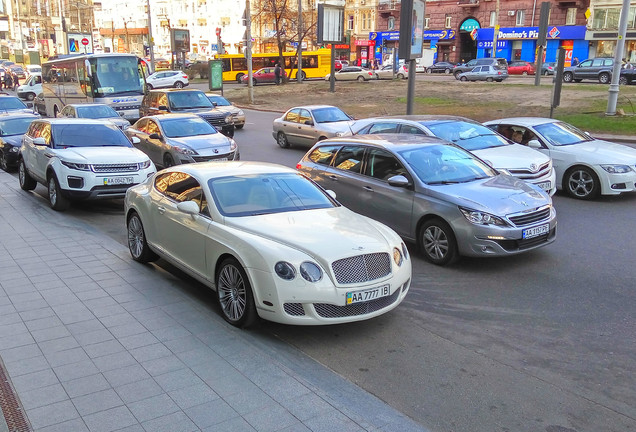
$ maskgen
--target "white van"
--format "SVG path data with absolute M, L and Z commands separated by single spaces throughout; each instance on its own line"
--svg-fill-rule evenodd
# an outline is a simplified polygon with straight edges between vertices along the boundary
M 41 75 L 42 69 L 41 65 L 37 65 L 35 64 L 33 65 L 26 65 L 26 71 L 28 75 L 32 75 L 38 73 L 40 73 Z
M 31 101 L 35 98 L 37 94 L 42 93 L 42 77 L 41 73 L 34 73 L 29 76 L 25 82 L 17 88 L 17 96 L 23 99 Z

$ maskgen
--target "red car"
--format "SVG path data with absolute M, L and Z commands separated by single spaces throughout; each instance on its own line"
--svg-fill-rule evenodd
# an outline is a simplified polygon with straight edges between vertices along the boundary
M 334 64 L 336 72 L 337 71 L 338 71 L 345 67 L 349 65 L 349 62 L 345 60 L 335 60 L 335 64 Z
M 252 76 L 253 85 L 264 83 L 275 83 L 275 78 L 274 67 L 265 67 L 267 68 L 262 68 L 253 73 Z M 248 75 L 246 74 L 242 76 L 241 80 L 243 84 L 247 84 L 248 80 Z M 286 71 L 281 67 L 281 79 L 287 76 Z
M 525 61 L 514 61 L 509 64 L 508 69 L 508 75 L 535 75 L 535 67 L 532 63 Z

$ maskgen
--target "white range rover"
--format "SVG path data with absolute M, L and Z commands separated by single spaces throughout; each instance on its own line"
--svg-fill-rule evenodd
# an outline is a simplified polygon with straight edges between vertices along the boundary
M 108 199 L 123 198 L 128 188 L 142 182 L 156 172 L 156 168 L 147 155 L 135 148 L 125 134 L 113 123 L 97 120 L 67 118 L 63 119 L 38 119 L 32 122 L 23 139 L 20 151 L 19 170 L 19 182 L 23 190 L 33 190 L 38 182 L 46 186 L 51 207 L 56 210 L 62 211 L 68 208 L 70 201 L 86 199 Z

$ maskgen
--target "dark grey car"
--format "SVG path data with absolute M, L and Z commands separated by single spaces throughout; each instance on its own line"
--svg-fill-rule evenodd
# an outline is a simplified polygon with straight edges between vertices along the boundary
M 613 58 L 595 58 L 585 60 L 576 66 L 572 66 L 564 68 L 563 77 L 563 81 L 567 83 L 574 82 L 579 82 L 583 80 L 597 80 L 603 84 L 608 84 L 611 79 L 611 75 L 614 62 Z
M 359 136 L 355 138 L 334 138 L 317 143 L 302 159 L 297 166 L 300 171 L 326 189 L 334 191 L 338 200 L 352 210 L 384 223 L 392 228 L 406 240 L 417 242 L 426 259 L 438 265 L 451 264 L 458 256 L 505 256 L 530 250 L 552 243 L 556 237 L 556 214 L 550 197 L 537 187 L 497 171 L 481 160 L 457 146 L 435 137 L 393 134 Z

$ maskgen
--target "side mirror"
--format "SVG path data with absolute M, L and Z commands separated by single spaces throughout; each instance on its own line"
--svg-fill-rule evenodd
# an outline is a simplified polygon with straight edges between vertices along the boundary
M 200 210 L 199 205 L 195 202 L 191 200 L 189 201 L 181 202 L 177 204 L 177 209 L 182 212 L 188 214 L 192 216 L 199 214 Z
M 88 59 L 87 58 L 84 62 L 86 73 L 88 77 L 92 77 L 92 72 L 90 63 Z
M 591 139 L 594 139 L 590 133 L 586 131 L 584 132 L 587 137 Z
M 164 105 L 162 105 L 158 107 L 158 110 L 164 111 L 168 111 L 168 107 Z
M 307 125 L 313 126 L 314 124 L 312 120 L 305 120 L 304 124 Z
M 541 149 L 542 147 L 539 141 L 535 139 L 528 141 L 527 146 L 528 144 L 528 147 L 536 149 Z
M 404 188 L 410 186 L 410 182 L 405 176 L 401 175 L 396 175 L 391 177 L 387 180 L 389 185 L 395 187 L 400 187 Z
M 134 144 L 139 144 L 141 141 L 138 137 L 134 136 L 131 138 L 131 142 Z
M 336 198 L 336 193 L 332 190 L 326 190 L 326 192 L 331 198 L 335 200 Z
M 213 106 L 216 107 L 218 106 L 217 102 L 212 102 Z
M 157 133 L 153 133 L 149 135 L 149 138 L 152 139 L 161 139 L 161 135 Z
M 38 137 L 33 140 L 33 144 L 37 146 L 46 146 L 47 144 L 44 138 L 42 137 Z

